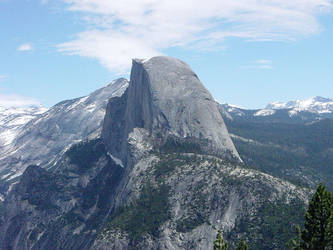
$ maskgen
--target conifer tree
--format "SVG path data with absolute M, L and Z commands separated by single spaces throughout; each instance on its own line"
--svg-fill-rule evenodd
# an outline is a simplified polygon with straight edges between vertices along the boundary
M 218 230 L 218 235 L 217 233 L 216 239 L 213 244 L 214 248 L 212 249 L 217 250 L 228 250 L 228 243 L 224 241 L 221 230 Z
M 326 189 L 324 185 L 320 184 L 319 185 L 309 204 L 309 206 L 305 216 L 304 230 L 302 232 L 301 237 L 302 241 L 300 246 L 305 249 L 313 249 L 324 250 L 329 243 L 329 237 L 331 233 L 330 226 L 330 222 L 332 215 L 332 206 L 333 202 L 332 195 Z
M 329 241 L 328 246 L 331 248 L 329 249 L 333 249 L 333 209 L 332 207 L 331 216 L 331 217 L 329 221 L 329 225 L 328 240 Z M 333 207 L 333 204 L 332 205 Z
M 297 226 L 298 235 L 298 239 L 296 241 L 295 239 L 291 240 L 291 248 L 297 250 L 320 250 L 333 249 L 333 197 L 331 193 L 327 191 L 323 184 L 319 184 L 315 193 L 310 201 L 305 217 L 304 228 L 302 232 Z

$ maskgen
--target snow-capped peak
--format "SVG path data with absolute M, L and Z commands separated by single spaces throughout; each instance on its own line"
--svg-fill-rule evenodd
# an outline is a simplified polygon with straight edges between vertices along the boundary
M 297 100 L 285 102 L 273 102 L 267 105 L 266 109 L 274 110 L 279 109 L 291 109 L 291 113 L 296 113 L 302 111 L 306 111 L 319 114 L 322 113 L 329 113 L 333 112 L 333 99 L 325 98 L 318 96 L 303 100 Z

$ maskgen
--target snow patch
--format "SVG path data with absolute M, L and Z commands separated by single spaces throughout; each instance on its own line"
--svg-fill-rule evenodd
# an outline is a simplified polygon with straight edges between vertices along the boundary
M 234 105 L 228 105 L 226 109 L 227 109 L 227 112 L 231 113 L 238 116 L 243 116 L 244 114 L 245 113 L 240 110 L 242 109 Z
M 74 109 L 78 106 L 86 101 L 89 97 L 90 96 L 84 96 L 86 97 L 82 97 L 80 98 L 66 109 L 67 112 Z
M 10 108 L 0 107 L 0 146 L 6 146 L 12 143 L 16 137 L 19 133 L 22 127 L 30 121 L 44 113 L 47 109 L 41 107 L 34 106 L 30 107 L 14 107 Z
M 277 111 L 270 109 L 262 109 L 264 110 L 260 110 L 255 113 L 254 116 L 268 116 L 272 115 Z
M 121 96 L 128 86 L 128 81 L 123 78 L 114 81 L 112 85 L 96 90 L 88 96 L 61 102 L 49 109 L 39 107 L 17 108 L 10 108 L 0 107 L 0 172 L 8 175 L 0 177 L 5 181 L 22 174 L 28 164 L 40 163 L 47 168 L 57 168 L 65 152 L 72 144 L 82 140 L 91 139 L 99 137 L 101 133 L 106 106 L 110 97 Z M 17 141 L 21 143 L 14 143 Z
M 11 143 L 12 143 L 15 138 L 17 134 L 17 131 L 15 130 L 6 130 L 0 133 L 0 145 L 5 146 Z
M 86 108 L 87 111 L 91 113 L 96 109 L 96 104 L 94 103 L 90 103 L 92 104 L 89 104 Z

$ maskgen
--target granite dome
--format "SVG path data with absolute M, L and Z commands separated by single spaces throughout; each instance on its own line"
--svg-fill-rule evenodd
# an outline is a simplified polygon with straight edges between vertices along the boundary
M 174 58 L 163 56 L 159 56 L 146 60 L 134 59 L 131 73 L 131 77 L 129 87 L 125 94 L 118 100 L 111 99 L 105 120 L 104 127 L 105 142 L 109 147 L 110 152 L 124 159 L 126 148 L 124 136 L 127 140 L 128 134 L 132 132 L 134 128 L 143 128 L 147 130 L 152 134 L 162 134 L 164 142 L 169 138 L 190 141 L 198 144 L 205 153 L 210 153 L 224 156 L 240 160 L 239 156 L 230 138 L 223 119 L 220 114 L 216 103 L 211 95 L 188 65 L 182 61 Z M 118 127 L 121 131 L 113 129 Z

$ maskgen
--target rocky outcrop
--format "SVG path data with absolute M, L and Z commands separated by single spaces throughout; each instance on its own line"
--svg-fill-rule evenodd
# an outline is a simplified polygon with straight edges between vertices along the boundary
M 100 136 L 106 108 L 109 98 L 122 95 L 128 86 L 128 81 L 122 78 L 114 81 L 105 87 L 99 89 L 87 96 L 70 100 L 63 101 L 50 108 L 47 112 L 45 112 L 21 127 L 12 143 L 8 145 L 4 148 L 0 148 L 0 197 L 6 193 L 10 184 L 16 182 L 19 176 L 23 173 L 27 166 L 34 164 L 48 168 L 53 166 L 62 156 L 71 145 L 87 138 L 95 138 Z
M 65 153 L 57 169 L 49 170 L 33 165 L 29 166 L 22 176 L 19 183 L 13 187 L 0 208 L 0 249 L 10 250 L 31 249 L 89 249 L 94 242 L 99 228 L 103 226 L 114 206 L 114 201 L 117 187 L 123 178 L 124 169 L 115 163 L 106 152 L 103 143 L 98 139 L 75 145 Z
M 162 147 L 171 142 L 176 144 L 191 143 L 199 146 L 200 153 L 214 154 L 231 159 L 241 160 L 230 138 L 226 127 L 215 102 L 210 94 L 205 88 L 197 76 L 186 63 L 174 58 L 160 56 L 145 60 L 134 59 L 129 87 L 123 97 L 111 99 L 107 109 L 103 130 L 103 137 L 110 153 L 125 161 L 127 156 L 128 136 L 135 128 L 143 128 L 147 130 L 154 139 L 155 144 L 154 147 Z
M 270 249 L 263 245 L 263 240 L 278 249 L 283 246 L 281 240 L 285 235 L 266 234 L 262 227 L 270 227 L 275 215 L 279 221 L 286 221 L 286 225 L 274 225 L 277 230 L 283 230 L 285 226 L 289 228 L 295 223 L 299 223 L 303 215 L 302 210 L 308 197 L 308 190 L 299 188 L 289 183 L 259 172 L 252 170 L 213 156 L 184 153 L 180 154 L 151 152 L 151 145 L 143 148 L 143 143 L 148 141 L 148 135 L 137 129 L 130 136 L 132 154 L 145 155 L 131 167 L 124 168 L 114 161 L 105 149 L 101 140 L 88 141 L 74 146 L 65 154 L 63 159 L 56 168 L 51 171 L 35 166 L 28 167 L 19 182 L 11 191 L 2 205 L 0 216 L 0 249 L 148 249 L 210 249 L 217 230 L 222 228 L 225 236 L 232 245 L 240 238 L 247 240 L 254 249 Z
M 175 250 L 188 249 L 211 249 L 218 229 L 222 229 L 225 237 L 233 247 L 242 238 L 250 244 L 251 249 L 282 249 L 285 243 L 283 239 L 290 239 L 292 232 L 284 231 L 284 227 L 289 228 L 302 221 L 304 205 L 308 198 L 308 191 L 286 182 L 254 170 L 246 169 L 239 165 L 211 156 L 187 153 L 182 154 L 166 153 L 148 153 L 150 147 L 147 147 L 146 155 L 134 165 L 133 169 L 129 175 L 127 185 L 123 190 L 123 194 L 129 194 L 127 203 L 123 203 L 123 209 L 118 209 L 101 231 L 92 248 L 104 250 L 109 249 L 117 250 L 134 249 L 171 249 Z M 142 152 L 142 145 L 138 138 L 140 132 L 136 131 L 133 139 L 132 150 Z M 287 221 L 284 226 L 280 221 Z M 281 232 L 275 235 L 274 230 Z

